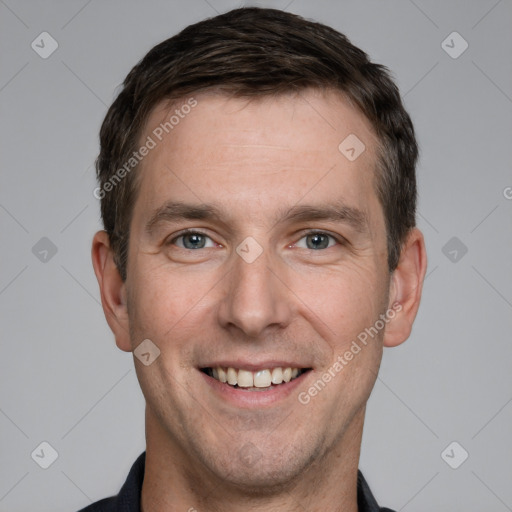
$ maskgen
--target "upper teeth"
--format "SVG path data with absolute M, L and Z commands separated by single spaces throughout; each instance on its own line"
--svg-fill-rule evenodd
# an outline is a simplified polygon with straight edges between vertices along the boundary
M 299 368 L 286 367 L 286 368 L 279 367 L 271 369 L 265 369 L 254 372 L 241 369 L 216 367 L 212 369 L 212 376 L 216 379 L 223 383 L 227 383 L 231 385 L 237 385 L 240 387 L 257 387 L 259 388 L 268 387 L 272 384 L 280 384 L 284 382 L 288 382 L 299 375 Z

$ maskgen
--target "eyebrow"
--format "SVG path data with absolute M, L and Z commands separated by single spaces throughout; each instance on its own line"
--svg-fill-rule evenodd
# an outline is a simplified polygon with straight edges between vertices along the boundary
M 368 224 L 368 219 L 367 215 L 364 211 L 354 207 L 349 206 L 340 201 L 334 204 L 314 205 L 297 205 L 281 213 L 280 217 L 278 221 L 299 222 L 303 222 L 316 220 L 346 223 L 359 232 L 364 232 Z
M 341 200 L 334 204 L 312 205 L 296 205 L 290 208 L 280 209 L 276 216 L 274 224 L 285 222 L 291 223 L 296 222 L 319 221 L 343 222 L 349 225 L 358 232 L 364 232 L 368 225 L 368 215 L 362 210 L 346 205 Z M 191 204 L 178 201 L 168 201 L 154 211 L 145 227 L 145 232 L 151 235 L 160 223 L 187 220 L 208 220 L 226 223 L 225 216 L 220 209 L 212 204 Z
M 182 220 L 215 220 L 220 221 L 222 217 L 218 208 L 213 205 L 205 204 L 197 204 L 197 205 L 173 201 L 169 201 L 155 210 L 150 219 L 145 226 L 145 230 L 148 234 L 152 234 L 158 224 L 165 222 L 170 222 Z

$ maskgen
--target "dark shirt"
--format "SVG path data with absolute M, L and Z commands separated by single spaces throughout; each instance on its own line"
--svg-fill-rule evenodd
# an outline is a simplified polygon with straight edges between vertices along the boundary
M 145 462 L 145 451 L 137 459 L 133 465 L 125 482 L 117 496 L 103 499 L 86 507 L 78 512 L 140 512 L 141 490 L 144 476 Z M 390 509 L 386 508 L 380 508 L 374 498 L 361 472 L 358 470 L 357 489 L 358 512 L 394 512 Z

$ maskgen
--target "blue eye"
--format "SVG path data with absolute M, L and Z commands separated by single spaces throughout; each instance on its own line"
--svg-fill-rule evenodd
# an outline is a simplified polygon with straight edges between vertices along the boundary
M 192 250 L 201 249 L 208 247 L 214 247 L 213 241 L 207 236 L 202 233 L 198 232 L 192 232 L 192 231 L 183 234 L 173 239 L 171 243 L 173 243 L 179 247 L 186 249 Z M 207 244 L 209 240 L 209 246 Z
M 297 242 L 296 246 L 312 250 L 320 250 L 329 248 L 337 243 L 336 239 L 332 236 L 326 233 L 320 232 L 312 232 L 304 236 Z M 305 244 L 301 245 L 301 243 L 304 239 Z
M 187 231 L 176 237 L 170 241 L 170 245 L 175 245 L 183 249 L 190 250 L 195 250 L 215 247 L 217 246 L 211 238 L 202 232 L 194 231 Z M 308 233 L 299 240 L 295 245 L 297 247 L 315 251 L 327 249 L 338 244 L 338 242 L 335 237 L 327 233 L 315 231 Z

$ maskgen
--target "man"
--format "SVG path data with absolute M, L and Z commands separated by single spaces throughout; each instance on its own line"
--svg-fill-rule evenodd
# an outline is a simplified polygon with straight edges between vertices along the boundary
M 235 10 L 192 26 L 152 49 L 129 73 L 101 128 L 101 150 L 97 163 L 104 230 L 94 236 L 92 256 L 105 314 L 120 349 L 133 352 L 137 375 L 146 400 L 146 452 L 136 461 L 119 495 L 89 506 L 85 511 L 366 511 L 390 510 L 379 508 L 358 468 L 365 407 L 377 375 L 384 347 L 396 346 L 408 338 L 418 308 L 426 266 L 424 239 L 415 225 L 417 147 L 413 127 L 386 69 L 369 61 L 366 55 L 335 30 L 279 10 L 250 8 Z

